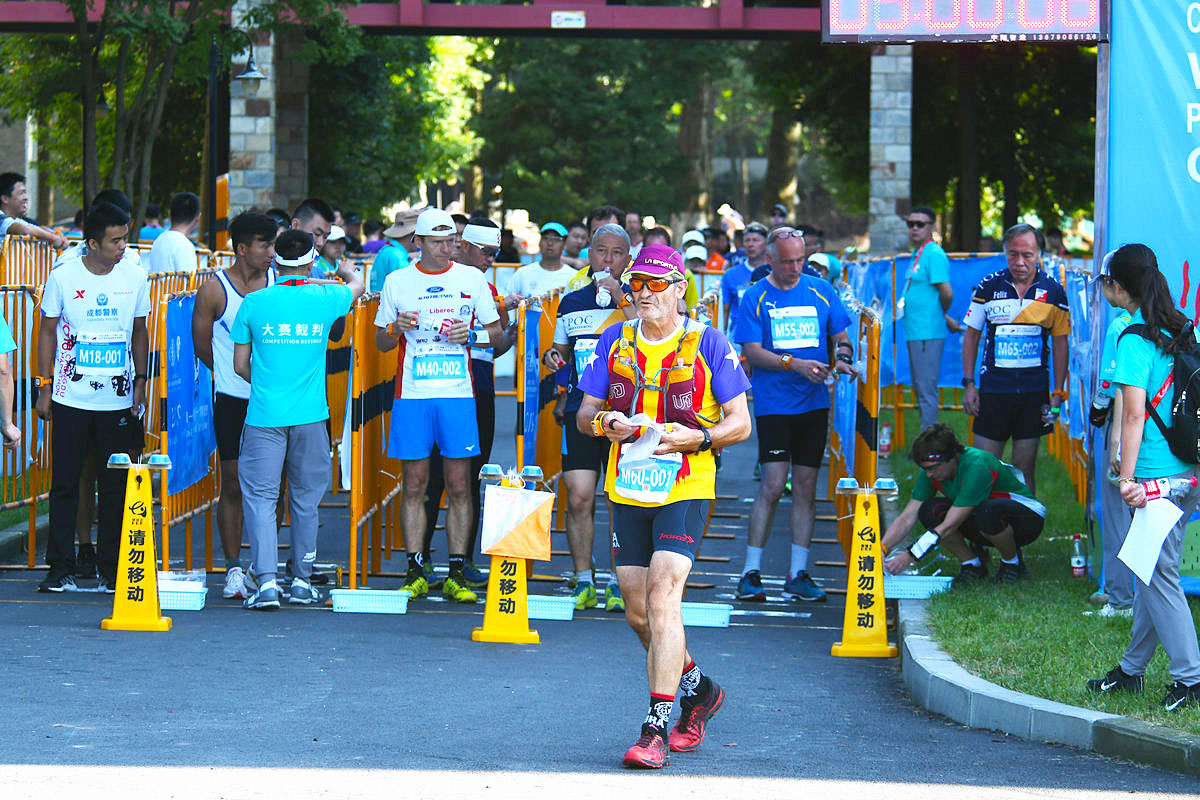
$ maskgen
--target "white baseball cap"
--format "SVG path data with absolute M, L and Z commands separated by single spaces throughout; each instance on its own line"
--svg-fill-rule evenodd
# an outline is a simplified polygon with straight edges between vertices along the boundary
M 708 257 L 708 249 L 702 244 L 692 244 L 687 246 L 684 251 L 684 255 L 685 261 L 689 260 L 698 259 L 702 261 L 706 261 Z
M 330 230 L 325 240 L 329 242 L 346 239 L 346 232 L 341 226 L 334 224 L 330 226 Z
M 457 234 L 457 228 L 451 215 L 442 209 L 428 208 L 422 212 L 417 219 L 415 234 L 421 236 L 448 236 Z
M 689 243 L 694 242 L 704 246 L 705 240 L 704 234 L 698 230 L 689 230 L 683 235 L 681 245 L 686 248 Z

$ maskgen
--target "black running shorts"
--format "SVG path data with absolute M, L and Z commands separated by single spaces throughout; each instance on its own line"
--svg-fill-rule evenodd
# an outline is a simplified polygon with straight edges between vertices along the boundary
M 1052 432 L 1052 427 L 1042 422 L 1042 407 L 1049 404 L 1049 394 L 1045 392 L 1003 393 L 979 393 L 979 414 L 975 417 L 972 429 L 976 435 L 1000 442 L 1009 440 L 1034 439 Z
M 662 550 L 679 553 L 694 561 L 704 532 L 709 500 L 685 500 L 654 507 L 643 507 L 624 504 L 613 499 L 613 530 L 612 551 L 615 565 L 648 567 L 653 553 Z
M 562 471 L 577 470 L 589 470 L 604 474 L 611 443 L 607 437 L 596 437 L 580 433 L 575 424 L 575 413 L 566 414 L 565 435 L 565 452 L 562 458 Z
M 759 459 L 761 463 L 792 461 L 790 463 L 813 468 L 820 468 L 823 458 L 827 439 L 828 409 L 819 409 L 799 414 L 785 415 L 761 415 L 756 417 Z
M 984 534 L 994 536 L 1011 525 L 1017 547 L 1024 547 L 1039 538 L 1044 526 L 1044 518 L 1032 509 L 1018 501 L 1006 498 L 991 498 L 977 505 L 959 528 L 965 539 L 985 545 L 993 545 Z M 927 529 L 932 529 L 943 522 L 952 503 L 948 498 L 936 496 L 922 503 L 918 513 L 919 522 Z
M 216 392 L 214 402 L 214 423 L 219 459 L 223 461 L 238 460 L 240 453 L 240 440 L 247 413 L 248 399 L 239 398 Z

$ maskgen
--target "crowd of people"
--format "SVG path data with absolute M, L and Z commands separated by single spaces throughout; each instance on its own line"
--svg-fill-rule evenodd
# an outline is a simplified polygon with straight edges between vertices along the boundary
M 808 571 L 817 479 L 826 445 L 832 381 L 857 376 L 849 315 L 835 284 L 842 268 L 813 227 L 788 225 L 783 207 L 735 232 L 736 251 L 723 225 L 675 234 L 607 204 L 578 222 L 547 221 L 540 226 L 539 259 L 516 270 L 502 292 L 487 277 L 510 243 L 494 220 L 431 208 L 401 212 L 387 229 L 346 216 L 320 199 L 307 199 L 290 214 L 243 212 L 228 227 L 234 263 L 208 277 L 198 291 L 192 325 L 195 353 L 214 373 L 213 415 L 222 479 L 217 520 L 227 573 L 223 595 L 257 611 L 319 602 L 317 509 L 331 470 L 324 358 L 330 335 L 364 291 L 378 291 L 374 347 L 398 351 L 393 400 L 387 454 L 404 464 L 400 508 L 407 570 L 401 587 L 415 601 L 433 591 L 454 603 L 474 604 L 486 577 L 473 561 L 480 504 L 479 467 L 489 460 L 495 432 L 494 360 L 515 343 L 510 312 L 521 300 L 560 291 L 552 346 L 541 357 L 559 385 L 553 413 L 564 429 L 563 473 L 576 607 L 621 611 L 647 651 L 650 702 L 638 739 L 623 757 L 627 766 L 662 767 L 672 751 L 695 750 L 726 692 L 697 666 L 686 645 L 679 603 L 715 493 L 719 451 L 757 434 L 761 486 L 752 508 L 738 598 L 763 602 L 762 555 L 780 499 L 790 482 L 792 543 L 783 596 L 808 603 L 827 599 Z M 956 588 L 989 578 L 989 550 L 997 551 L 996 581 L 1010 584 L 1027 576 L 1021 549 L 1042 534 L 1046 507 L 1035 498 L 1034 458 L 1064 396 L 1068 311 L 1063 288 L 1040 267 L 1044 246 L 1038 229 L 1019 223 L 1002 237 L 1006 267 L 981 281 L 961 322 L 947 315 L 952 299 L 946 253 L 933 241 L 934 211 L 918 206 L 907 217 L 914 251 L 896 314 L 906 331 L 923 428 L 910 453 L 920 470 L 910 501 L 884 533 L 888 572 L 899 573 L 940 545 L 960 562 Z M 147 273 L 196 267 L 184 247 L 199 221 L 198 199 L 187 192 L 171 198 L 169 222 L 140 263 L 129 242 L 132 209 L 124 194 L 108 189 L 95 199 L 83 221 L 81 241 L 60 253 L 44 289 L 38 351 L 37 414 L 54 422 L 47 571 L 39 591 L 71 592 L 88 567 L 73 542 L 98 485 L 99 519 L 94 575 L 101 592 L 115 591 L 121 502 L 119 473 L 96 469 L 97 454 L 140 450 L 147 377 Z M 1139 479 L 1195 473 L 1195 465 L 1165 456 L 1165 431 L 1141 423 L 1181 329 L 1151 254 L 1121 251 L 1106 266 L 1104 292 L 1143 333 L 1121 338 L 1113 382 L 1124 387 L 1119 440 L 1126 458 L 1113 458 L 1122 500 L 1133 507 L 1146 502 Z M 1154 589 L 1109 586 L 1109 608 L 1131 596 L 1135 638 L 1120 666 L 1091 688 L 1135 690 L 1157 640 L 1165 642 L 1182 702 L 1200 701 L 1200 657 L 1177 579 L 1182 522 L 1169 536 Z M 936 386 L 945 334 L 963 328 L 964 409 L 974 417 L 975 447 L 965 447 L 938 417 Z M 594 576 L 595 500 L 600 480 L 609 506 L 612 579 L 600 592 Z M 711 324 L 686 315 L 698 300 L 695 274 L 719 272 L 726 314 Z M 443 488 L 447 497 L 448 566 L 442 574 L 430 563 L 430 542 Z M 292 558 L 278 575 L 278 530 L 285 494 L 291 510 Z M 354 246 L 374 255 L 365 270 L 343 255 Z M 20 439 L 5 401 L 4 439 L 11 447 Z M 10 228 L 38 236 L 41 228 L 5 213 Z M 1169 383 L 1150 404 L 1170 407 Z M 1195 490 L 1182 500 L 1188 513 L 1200 500 Z M 241 561 L 243 532 L 250 545 L 250 563 Z M 677 694 L 681 717 L 668 731 Z M 917 523 L 925 532 L 902 548 Z M 1012 464 L 999 458 L 1011 438 Z M 1133 580 L 1113 569 L 1109 582 Z

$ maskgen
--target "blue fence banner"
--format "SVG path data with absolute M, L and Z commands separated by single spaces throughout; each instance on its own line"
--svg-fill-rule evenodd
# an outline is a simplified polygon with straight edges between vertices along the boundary
M 211 371 L 195 357 L 191 329 L 195 298 L 193 294 L 168 301 L 166 314 L 167 376 L 167 402 L 166 413 L 168 446 L 172 467 L 168 474 L 168 491 L 174 493 L 184 490 L 203 478 L 209 471 L 210 458 L 216 447 L 213 419 Z
M 838 436 L 842 458 L 845 465 L 845 474 L 854 476 L 858 407 L 858 379 L 847 379 L 839 376 L 834 385 L 833 408 L 833 426 Z M 843 297 L 843 303 L 850 318 L 850 324 L 847 331 L 854 349 L 854 359 L 857 364 L 865 355 L 862 351 L 862 343 L 859 336 L 860 313 L 852 298 Z
M 540 331 L 543 309 L 534 302 L 525 309 L 525 362 L 522 366 L 525 391 L 524 416 L 523 414 L 524 446 L 523 463 L 527 465 L 537 464 L 537 446 L 538 418 L 541 407 L 539 394 L 541 366 L 540 361 Z
M 903 323 L 895 320 L 892 302 L 893 258 L 846 264 L 847 280 L 859 302 L 876 310 L 882 316 L 881 357 L 881 386 L 911 384 L 907 345 Z M 962 320 L 970 304 L 974 288 L 988 275 L 1006 267 L 1006 261 L 1001 254 L 971 255 L 950 254 L 951 264 L 950 275 L 954 298 L 948 313 L 957 320 Z M 948 331 L 942 359 L 939 387 L 961 388 L 962 372 L 962 334 Z M 911 262 L 911 256 L 905 255 L 894 258 L 894 272 L 899 292 L 903 291 L 904 279 Z

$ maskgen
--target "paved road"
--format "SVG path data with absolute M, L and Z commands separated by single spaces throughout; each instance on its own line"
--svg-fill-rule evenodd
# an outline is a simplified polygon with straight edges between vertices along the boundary
M 782 602 L 738 607 L 730 629 L 689 629 L 689 645 L 702 667 L 725 685 L 730 696 L 699 753 L 675 755 L 666 774 L 645 775 L 623 772 L 618 760 L 637 732 L 647 699 L 642 651 L 620 618 L 598 610 L 579 614 L 573 622 L 536 622 L 543 641 L 539 646 L 480 645 L 468 641 L 482 611 L 419 600 L 406 616 L 340 615 L 325 609 L 286 609 L 274 614 L 250 613 L 220 599 L 215 576 L 205 612 L 174 612 L 174 630 L 165 634 L 108 633 L 97 629 L 108 605 L 91 593 L 52 597 L 33 593 L 34 576 L 17 570 L 0 572 L 0 639 L 6 690 L 0 694 L 0 782 L 4 797 L 144 791 L 148 797 L 244 797 L 268 792 L 291 797 L 393 796 L 413 789 L 437 796 L 531 797 L 540 792 L 628 795 L 653 784 L 681 797 L 755 796 L 796 798 L 815 791 L 824 796 L 971 797 L 1113 797 L 1131 792 L 1194 797 L 1200 790 L 1196 779 L 1075 751 L 962 728 L 915 708 L 901 686 L 897 661 L 830 658 L 841 623 L 841 599 L 802 608 Z M 715 521 L 737 538 L 705 540 L 704 554 L 733 560 L 701 563 L 695 577 L 716 587 L 689 593 L 692 601 L 730 598 L 745 546 L 745 518 L 730 515 Z M 728 451 L 721 475 L 719 513 L 746 514 L 755 449 L 749 444 Z M 344 512 L 331 508 L 323 522 L 322 557 L 344 558 Z M 789 542 L 781 530 L 771 541 L 765 562 L 769 574 L 785 570 Z M 829 588 L 845 580 L 833 567 L 816 567 L 813 572 Z M 835 545 L 817 545 L 817 560 L 837 559 Z M 566 572 L 570 562 L 558 557 L 543 572 Z M 534 583 L 533 592 L 565 591 L 566 587 Z M 826 522 L 817 537 L 831 535 Z

